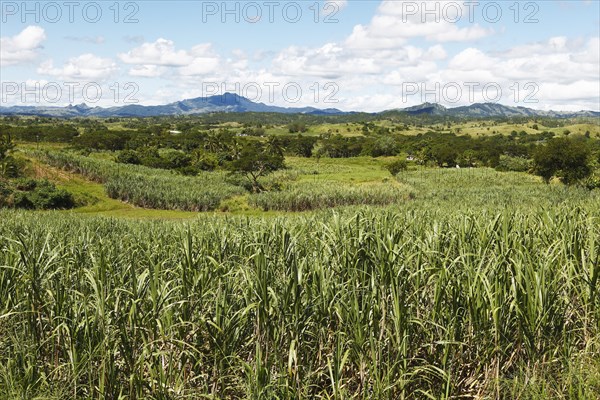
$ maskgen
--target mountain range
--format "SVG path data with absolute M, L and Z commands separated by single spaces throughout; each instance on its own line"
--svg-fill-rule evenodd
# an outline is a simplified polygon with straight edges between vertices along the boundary
M 254 102 L 240 95 L 229 93 L 221 95 L 202 97 L 180 101 L 164 105 L 149 106 L 137 105 L 129 105 L 105 108 L 99 107 L 90 107 L 85 104 L 71 105 L 65 107 L 49 106 L 20 106 L 0 107 L 0 115 L 28 115 L 69 118 L 76 117 L 139 117 L 162 116 L 191 115 L 222 112 L 229 113 L 240 113 L 253 112 L 295 114 L 324 115 L 334 115 L 355 114 L 355 112 L 345 112 L 335 108 L 321 109 L 310 107 L 281 107 Z M 423 115 L 482 118 L 491 117 L 516 117 L 520 116 L 565 118 L 582 117 L 600 117 L 600 112 L 592 111 L 566 112 L 536 110 L 524 107 L 513 107 L 495 103 L 479 103 L 453 108 L 447 108 L 439 104 L 431 103 L 426 103 L 416 106 L 385 111 L 405 113 L 409 115 Z

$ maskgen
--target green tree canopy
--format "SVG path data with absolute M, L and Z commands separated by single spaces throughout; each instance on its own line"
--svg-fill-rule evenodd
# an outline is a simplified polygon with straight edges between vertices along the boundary
M 581 141 L 564 138 L 556 138 L 550 140 L 546 145 L 538 147 L 534 153 L 534 172 L 548 183 L 553 177 L 557 177 L 564 183 L 568 185 L 574 184 L 590 175 L 591 171 L 589 163 L 590 150 L 585 142 Z
M 241 150 L 238 157 L 229 163 L 229 168 L 232 172 L 241 174 L 247 177 L 252 185 L 253 192 L 259 192 L 264 190 L 263 186 L 260 184 L 259 179 L 268 174 L 284 167 L 284 158 L 283 153 L 272 151 L 272 149 L 263 143 L 256 142 L 254 143 L 247 143 Z

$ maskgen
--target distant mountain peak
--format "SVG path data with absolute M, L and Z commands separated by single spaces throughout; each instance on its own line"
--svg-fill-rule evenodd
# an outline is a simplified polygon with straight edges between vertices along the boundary
M 97 107 L 91 107 L 84 103 L 65 107 L 47 106 L 24 106 L 0 107 L 0 115 L 33 115 L 68 118 L 73 117 L 141 117 L 162 116 L 195 115 L 210 113 L 244 113 L 248 112 L 317 115 L 341 115 L 353 113 L 345 112 L 335 108 L 320 109 L 313 107 L 282 107 L 256 102 L 235 93 L 227 92 L 222 94 L 183 100 L 164 105 L 146 106 L 135 104 L 107 108 Z M 428 115 L 473 118 L 528 116 L 534 117 L 541 116 L 561 118 L 582 117 L 600 117 L 600 112 L 591 111 L 569 112 L 541 111 L 520 106 L 516 107 L 507 106 L 497 103 L 477 103 L 467 106 L 448 108 L 440 104 L 427 102 L 422 104 L 391 111 L 401 112 L 411 115 Z
M 90 109 L 90 107 L 84 102 L 76 105 L 69 104 L 67 107 L 68 108 L 85 109 Z
M 441 116 L 464 117 L 482 118 L 491 117 L 552 117 L 562 118 L 583 117 L 600 117 L 600 112 L 590 111 L 568 112 L 547 111 L 537 110 L 521 106 L 508 106 L 498 103 L 475 103 L 468 106 L 461 106 L 453 108 L 447 108 L 437 103 L 431 103 L 427 102 L 422 104 L 395 110 L 412 115 L 432 115 Z

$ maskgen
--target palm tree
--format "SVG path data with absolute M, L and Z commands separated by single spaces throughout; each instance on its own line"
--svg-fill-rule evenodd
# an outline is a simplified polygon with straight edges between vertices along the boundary
M 213 153 L 217 153 L 220 149 L 221 148 L 221 144 L 220 135 L 212 131 L 207 135 L 204 146 L 206 150 Z

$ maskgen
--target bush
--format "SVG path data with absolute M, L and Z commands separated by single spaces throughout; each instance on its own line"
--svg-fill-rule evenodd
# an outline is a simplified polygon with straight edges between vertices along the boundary
M 135 151 L 129 150 L 124 150 L 119 153 L 119 154 L 116 159 L 116 162 L 126 164 L 139 165 L 141 162 L 139 155 Z
M 192 164 L 196 169 L 204 171 L 212 171 L 217 168 L 219 164 L 219 160 L 215 154 L 204 151 L 197 152 L 197 160 Z
M 14 208 L 27 209 L 33 209 L 35 208 L 32 201 L 30 200 L 28 192 L 16 192 L 13 194 L 12 205 Z
M 32 191 L 36 188 L 38 183 L 36 180 L 29 178 L 23 178 L 15 180 L 14 185 L 15 185 L 15 189 L 21 191 Z
M 407 162 L 408 161 L 399 159 L 386 165 L 385 168 L 390 172 L 392 176 L 395 176 L 402 171 L 406 170 L 408 166 Z
M 12 189 L 6 182 L 0 190 L 0 205 L 7 206 L 11 206 L 15 208 L 47 210 L 50 209 L 68 209 L 74 207 L 75 203 L 71 194 L 65 190 L 59 189 L 52 183 L 46 180 L 40 181 L 32 179 L 19 179 L 14 182 L 14 186 Z
M 288 128 L 289 133 L 303 133 L 308 131 L 308 129 L 305 124 L 301 123 L 293 123 L 289 125 Z
M 50 209 L 68 209 L 74 207 L 74 201 L 72 195 L 64 189 L 59 189 L 53 184 L 48 181 L 39 181 L 34 191 L 29 192 L 29 199 L 32 203 L 35 209 L 41 209 L 45 210 Z
M 190 156 L 182 152 L 178 151 L 169 151 L 161 157 L 165 160 L 166 169 L 181 169 L 190 166 L 192 160 Z
M 531 168 L 531 161 L 527 159 L 520 157 L 513 157 L 502 155 L 499 160 L 499 162 L 495 169 L 498 171 L 505 172 L 511 171 L 518 172 L 528 172 Z

